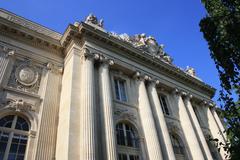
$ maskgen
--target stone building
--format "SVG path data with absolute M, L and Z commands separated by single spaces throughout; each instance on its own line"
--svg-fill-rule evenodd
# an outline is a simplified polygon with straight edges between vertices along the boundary
M 220 153 L 209 139 L 209 135 L 225 142 L 226 137 L 223 133 L 224 128 L 215 110 L 215 106 L 211 99 L 216 91 L 197 77 L 193 68 L 189 67 L 185 71 L 173 64 L 172 59 L 164 50 L 163 45 L 159 45 L 153 37 L 142 34 L 131 36 L 124 34 L 118 34 L 106 31 L 103 25 L 103 20 L 99 20 L 92 14 L 88 16 L 84 22 L 76 22 L 68 26 L 63 34 L 58 33 L 52 30 L 2 9 L 0 13 L 0 160 L 128 160 L 203 160 L 224 159 L 224 153 L 221 149 Z

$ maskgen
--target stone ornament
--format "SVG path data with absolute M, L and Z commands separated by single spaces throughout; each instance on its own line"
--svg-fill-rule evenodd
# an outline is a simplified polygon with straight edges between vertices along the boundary
M 35 65 L 29 60 L 22 60 L 16 59 L 15 63 L 12 70 L 9 81 L 8 82 L 8 87 L 14 88 L 25 92 L 28 92 L 36 94 L 38 92 L 40 84 L 42 69 L 43 68 L 36 65 Z
M 28 64 L 23 64 L 17 67 L 15 72 L 16 80 L 20 83 L 25 86 L 31 86 L 35 84 L 37 82 L 39 75 L 34 66 L 32 66 Z
M 196 75 L 195 69 L 191 67 L 187 66 L 186 70 L 184 71 L 190 75 L 195 77 Z
M 9 100 L 7 107 L 8 108 L 15 111 L 20 112 L 27 112 L 31 111 L 35 112 L 36 110 L 36 108 L 31 104 L 26 102 L 21 99 L 17 100 Z
M 125 33 L 123 34 L 118 34 L 114 32 L 110 32 L 109 34 L 118 39 L 131 44 L 132 46 L 150 54 L 155 58 L 157 58 L 162 60 L 167 63 L 171 64 L 173 60 L 164 50 L 164 45 L 162 44 L 159 45 L 154 37 L 150 36 L 147 37 L 145 33 L 139 34 L 133 36 L 129 36 L 129 35 Z
M 85 23 L 92 24 L 97 26 L 103 28 L 103 25 L 104 21 L 105 20 L 101 19 L 98 21 L 97 17 L 91 13 L 91 14 L 88 15 L 85 21 Z

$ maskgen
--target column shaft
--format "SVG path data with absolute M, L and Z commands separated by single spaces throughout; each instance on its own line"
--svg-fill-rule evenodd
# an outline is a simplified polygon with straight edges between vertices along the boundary
M 225 129 L 217 113 L 215 109 L 212 109 L 212 113 L 216 121 L 216 122 L 218 125 L 223 136 L 225 141 L 227 141 L 227 136 L 225 131 L 224 133 Z
M 156 123 L 158 133 L 162 133 L 159 136 L 161 140 L 160 142 L 164 149 L 166 153 L 165 154 L 167 155 L 164 155 L 164 153 L 163 151 L 164 159 L 173 160 L 175 160 L 175 156 L 172 145 L 170 137 L 166 123 L 162 109 L 158 96 L 155 86 L 155 84 L 150 84 L 148 87 L 149 98 L 151 103 L 153 113 Z
M 208 146 L 205 138 L 199 123 L 194 111 L 191 103 L 189 98 L 186 98 L 185 101 L 186 107 L 190 114 L 191 120 L 192 118 L 193 125 L 195 128 L 197 132 L 197 134 L 199 138 L 203 148 L 206 156 L 208 160 L 213 160 L 211 153 Z
M 107 160 L 116 160 L 117 158 L 116 148 L 115 135 L 115 130 L 113 118 L 113 107 L 112 96 L 110 79 L 109 74 L 109 65 L 104 63 L 104 64 L 101 65 L 99 69 L 99 78 L 100 98 L 100 104 L 102 128 L 102 132 L 104 143 L 104 159 Z
M 225 143 L 224 138 L 221 133 L 220 129 L 217 124 L 211 111 L 209 107 L 207 106 L 204 107 L 206 114 L 207 112 L 208 126 L 213 137 L 211 138 L 216 138 L 220 141 L 218 142 L 223 142 L 224 144 L 224 141 Z M 220 150 L 220 154 L 223 159 L 225 159 L 225 153 L 222 147 Z
M 181 95 L 177 94 L 176 95 L 177 102 L 178 104 L 179 114 L 179 118 L 185 138 L 189 147 L 191 155 L 193 160 L 204 160 L 204 157 L 202 152 L 201 149 L 200 145 L 197 139 L 197 137 L 195 133 L 190 119 L 183 101 Z
M 145 138 L 146 144 L 147 149 L 148 153 L 149 160 L 162 160 L 162 154 L 157 133 L 154 122 L 153 115 L 151 109 L 150 104 L 147 93 L 145 85 L 143 80 L 140 80 L 138 81 L 139 85 L 138 83 L 139 105 L 139 112 L 143 130 Z
M 94 79 L 94 61 L 92 57 L 86 57 L 84 56 L 81 63 L 81 87 L 80 100 L 81 106 L 80 111 L 80 121 L 81 125 L 80 132 L 80 160 L 95 160 L 96 158 L 96 148 L 95 122 L 95 111 L 96 113 L 95 95 L 94 90 L 95 92 Z

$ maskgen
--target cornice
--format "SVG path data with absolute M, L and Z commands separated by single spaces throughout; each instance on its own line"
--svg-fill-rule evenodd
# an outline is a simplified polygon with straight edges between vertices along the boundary
M 0 9 L 0 17 L 7 20 L 19 25 L 25 28 L 27 28 L 31 30 L 41 34 L 52 38 L 58 41 L 62 36 L 61 34 L 48 28 L 31 21 L 24 18 L 15 14 L 5 10 L 1 8 Z
M 215 90 L 215 89 L 209 85 L 190 75 L 183 71 L 179 68 L 173 64 L 169 64 L 159 59 L 153 58 L 153 56 L 136 48 L 135 48 L 128 43 L 127 43 L 116 38 L 112 36 L 106 32 L 105 31 L 94 28 L 94 26 L 81 22 L 80 25 L 76 26 L 72 25 L 69 25 L 63 36 L 60 43 L 66 47 L 70 43 L 71 39 L 76 38 L 84 39 L 85 38 L 90 37 L 107 45 L 117 49 L 124 54 L 121 55 L 129 57 L 134 61 L 137 61 L 142 63 L 149 68 L 153 69 L 154 67 L 157 72 L 165 73 L 166 76 L 177 79 L 179 81 L 185 84 L 188 83 L 189 86 L 190 84 L 195 87 L 201 88 L 203 91 L 207 92 L 210 97 L 214 96 Z
M 0 9 L 0 35 L 1 35 L 12 38 L 16 40 L 30 45 L 39 48 L 43 49 L 55 54 L 62 55 L 63 48 L 62 47 L 59 41 L 60 37 L 57 39 L 50 35 L 50 30 L 43 27 L 27 20 L 7 12 L 7 11 Z M 51 31 L 52 34 L 54 32 L 52 31 Z

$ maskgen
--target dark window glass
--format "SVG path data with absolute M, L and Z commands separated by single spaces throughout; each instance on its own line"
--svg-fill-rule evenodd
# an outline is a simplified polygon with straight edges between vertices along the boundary
M 118 154 L 118 160 L 128 160 L 127 157 L 127 155 L 125 154 Z
M 10 134 L 6 133 L 0 131 L 0 159 L 3 159 L 7 144 L 8 143 L 9 135 Z
M 170 115 L 167 103 L 166 98 L 166 96 L 160 95 L 159 94 L 159 98 L 162 109 L 164 114 L 169 115 Z
M 120 145 L 126 146 L 130 147 L 139 148 L 139 143 L 137 135 L 135 133 L 134 129 L 129 125 L 124 123 L 120 123 L 118 124 L 117 124 L 116 128 L 117 140 L 117 144 Z
M 10 116 L 6 116 L 0 119 L 0 127 L 2 127 L 11 128 L 14 117 L 14 115 L 8 115 Z
M 125 80 L 119 79 L 114 79 L 114 83 L 116 95 L 116 99 L 117 99 L 121 101 L 125 101 L 125 102 L 127 101 L 127 97 L 126 93 L 125 84 L 126 83 Z
M 129 155 L 129 159 L 132 160 L 139 160 L 139 156 L 137 155 Z
M 26 120 L 20 117 L 17 117 L 17 121 L 16 124 L 15 129 L 27 131 L 29 131 L 29 127 L 28 124 Z

